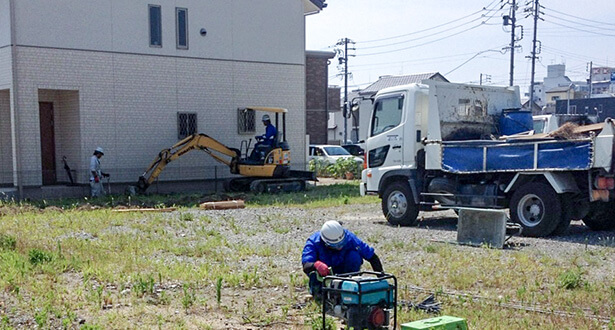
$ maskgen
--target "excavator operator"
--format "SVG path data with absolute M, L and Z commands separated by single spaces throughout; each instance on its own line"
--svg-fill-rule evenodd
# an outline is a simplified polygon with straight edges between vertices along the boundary
M 269 115 L 265 114 L 262 118 L 262 121 L 265 127 L 266 127 L 266 131 L 264 135 L 256 136 L 256 140 L 259 141 L 257 145 L 260 144 L 268 146 L 273 146 L 275 137 L 277 136 L 277 131 L 276 127 L 272 124 Z
M 251 158 L 257 160 L 263 160 L 268 152 L 275 144 L 275 140 L 277 137 L 277 130 L 275 126 L 271 122 L 270 116 L 266 114 L 262 116 L 262 121 L 265 127 L 266 127 L 266 131 L 264 135 L 260 135 L 255 137 L 257 141 L 255 145 L 252 153 Z

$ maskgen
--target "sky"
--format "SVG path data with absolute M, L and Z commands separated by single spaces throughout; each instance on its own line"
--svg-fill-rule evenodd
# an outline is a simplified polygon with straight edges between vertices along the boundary
M 355 50 L 349 51 L 348 62 L 352 77 L 349 81 L 349 90 L 366 87 L 383 75 L 401 75 L 430 72 L 439 72 L 452 82 L 478 84 L 482 73 L 484 84 L 505 86 L 509 84 L 510 56 L 509 46 L 511 37 L 510 26 L 503 26 L 503 15 L 510 15 L 510 0 L 326 0 L 328 5 L 322 12 L 306 17 L 306 50 L 334 51 L 339 40 L 345 38 L 353 39 Z M 589 76 L 588 68 L 590 60 L 594 66 L 615 66 L 615 0 L 576 1 L 570 0 L 541 0 L 541 19 L 538 23 L 537 38 L 541 43 L 537 60 L 535 81 L 543 81 L 549 64 L 565 64 L 567 75 L 573 80 L 586 80 Z M 514 84 L 520 86 L 522 92 L 526 92 L 531 80 L 531 60 L 525 57 L 531 55 L 533 31 L 533 16 L 527 17 L 526 8 L 530 9 L 532 1 L 518 0 L 517 24 L 524 27 L 516 29 L 516 35 L 523 38 L 516 44 L 521 46 L 515 53 Z M 343 86 L 344 82 L 336 74 L 340 72 L 337 57 L 329 67 L 329 84 Z

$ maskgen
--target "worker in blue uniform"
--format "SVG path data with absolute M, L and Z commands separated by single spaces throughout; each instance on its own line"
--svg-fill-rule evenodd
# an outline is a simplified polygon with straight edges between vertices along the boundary
M 265 114 L 262 118 L 262 121 L 265 127 L 265 135 L 260 135 L 255 137 L 257 142 L 254 147 L 250 159 L 258 161 L 263 161 L 268 152 L 274 147 L 276 141 L 277 135 L 277 131 L 276 127 L 272 124 L 269 115 Z
M 277 131 L 276 127 L 272 124 L 269 115 L 265 114 L 262 118 L 262 121 L 265 127 L 265 133 L 264 135 L 256 136 L 256 140 L 257 140 L 259 144 L 261 144 L 269 146 L 273 146 L 274 142 L 275 139 L 277 135 Z
M 352 232 L 343 228 L 339 222 L 333 220 L 325 222 L 320 230 L 310 236 L 307 240 L 302 253 L 302 260 L 303 270 L 309 277 L 309 283 L 310 293 L 314 296 L 319 296 L 321 291 L 321 283 L 318 279 L 317 273 L 322 277 L 332 274 L 343 274 L 347 273 L 358 272 L 363 264 L 363 260 L 367 260 L 375 272 L 383 272 L 382 264 L 374 249 L 360 239 Z

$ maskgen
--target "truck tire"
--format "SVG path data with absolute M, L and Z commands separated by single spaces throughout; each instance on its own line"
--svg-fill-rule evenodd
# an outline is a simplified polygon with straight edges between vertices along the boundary
M 522 232 L 523 236 L 542 237 L 552 234 L 562 219 L 562 205 L 559 197 L 550 185 L 538 182 L 530 182 L 517 189 L 513 194 L 510 203 L 510 211 L 512 220 L 520 224 L 523 228 Z
M 572 200 L 571 194 L 560 194 L 560 199 L 562 211 L 562 215 L 560 221 L 552 233 L 552 235 L 559 236 L 567 234 L 570 224 L 573 219 L 574 215 L 574 210 L 573 208 L 575 204 Z
M 385 188 L 382 197 L 382 207 L 383 213 L 389 223 L 392 225 L 410 226 L 415 224 L 419 213 L 418 205 L 416 205 L 410 188 L 407 183 L 401 182 L 394 182 Z
M 605 230 L 610 230 L 615 228 L 615 212 L 613 202 L 595 202 L 591 203 L 589 212 L 583 219 L 584 224 L 592 230 L 598 231 Z

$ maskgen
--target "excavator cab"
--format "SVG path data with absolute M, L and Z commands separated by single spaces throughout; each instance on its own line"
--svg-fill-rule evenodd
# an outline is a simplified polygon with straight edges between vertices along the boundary
M 250 190 L 258 192 L 296 191 L 305 189 L 306 180 L 316 181 L 316 177 L 314 172 L 291 170 L 290 161 L 290 148 L 286 138 L 286 117 L 287 109 L 267 107 L 248 107 L 242 110 L 247 110 L 271 113 L 274 117 L 277 134 L 270 146 L 261 147 L 256 144 L 251 150 L 250 146 L 251 142 L 242 141 L 240 149 L 228 147 L 211 137 L 204 134 L 194 134 L 180 141 L 168 149 L 163 149 L 140 177 L 135 190 L 144 193 L 149 186 L 156 180 L 168 163 L 193 150 L 202 150 L 219 162 L 228 166 L 232 174 L 241 175 L 227 181 L 225 186 L 228 191 L 246 191 Z M 245 153 L 241 150 L 245 144 Z

